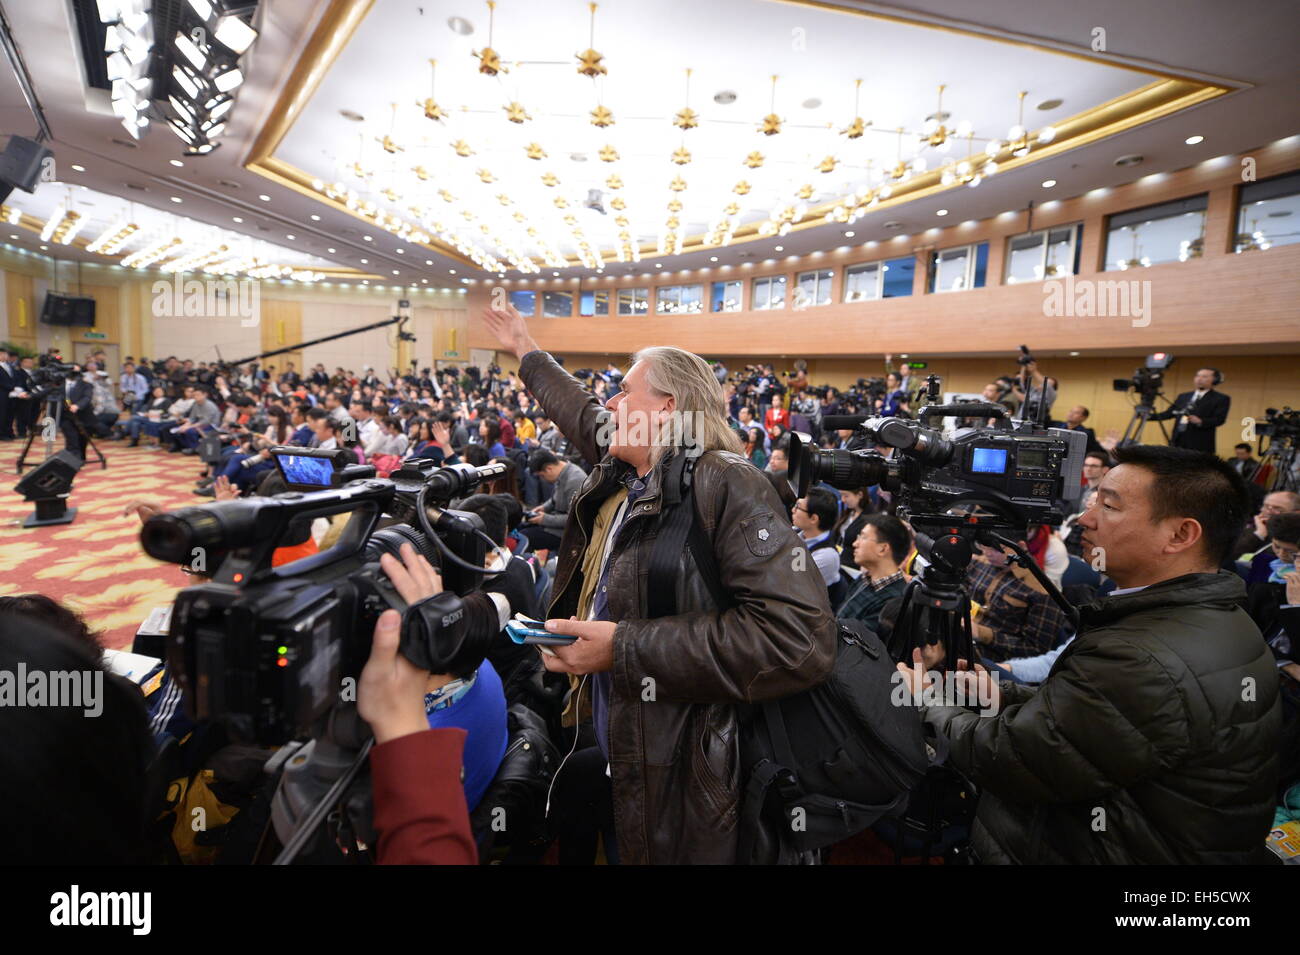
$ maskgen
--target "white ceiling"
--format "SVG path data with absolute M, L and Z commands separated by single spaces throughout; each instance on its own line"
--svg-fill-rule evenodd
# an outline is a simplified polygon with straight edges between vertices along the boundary
M 1134 80 L 1134 73 L 1007 46 L 760 0 L 641 4 L 607 0 L 597 13 L 595 48 L 607 56 L 607 103 L 615 110 L 620 155 L 646 155 L 667 172 L 628 184 L 628 214 L 638 234 L 656 236 L 665 218 L 666 184 L 676 170 L 687 180 L 681 231 L 714 221 L 730 196 L 708 195 L 706 166 L 736 154 L 731 170 L 760 189 L 760 176 L 737 165 L 755 138 L 773 171 L 824 151 L 826 131 L 796 129 L 795 124 L 848 121 L 853 78 L 865 79 L 862 114 L 880 126 L 919 123 L 933 108 L 933 86 L 949 83 L 944 108 L 988 135 L 1003 135 L 1020 88 L 1066 99 L 1059 113 L 1070 114 Z M 1114 0 L 1019 2 L 1015 0 L 909 0 L 892 8 L 1049 44 L 1087 50 L 1096 24 L 1105 24 L 1110 54 L 1177 71 L 1199 71 L 1252 85 L 1238 92 L 1146 126 L 988 180 L 980 187 L 921 199 L 856 222 L 854 242 L 880 240 L 966 219 L 981 219 L 1047 199 L 1064 198 L 1256 147 L 1300 132 L 1295 94 L 1298 67 L 1291 45 L 1300 23 L 1300 6 L 1287 0 L 1252 2 L 1250 16 L 1217 0 Z M 177 170 L 167 160 L 181 157 L 181 142 L 157 125 L 135 149 L 120 144 L 122 130 L 85 89 L 66 3 L 6 3 L 4 9 L 49 119 L 61 178 L 169 211 L 169 196 L 178 195 L 191 218 L 268 240 L 295 234 L 294 247 L 345 265 L 393 276 L 392 281 L 440 284 L 483 273 L 390 236 L 241 168 L 252 140 L 326 5 L 322 0 L 263 0 L 255 25 L 260 31 L 222 148 Z M 353 161 L 357 130 L 384 132 L 389 102 L 414 115 L 403 163 L 418 149 L 422 118 L 413 101 L 428 95 L 428 56 L 439 57 L 438 101 L 497 110 L 491 117 L 462 116 L 467 129 L 490 118 L 502 143 L 553 113 L 591 108 L 591 83 L 565 67 L 525 66 L 498 81 L 479 76 L 463 47 L 482 48 L 486 24 L 483 4 L 418 2 L 379 0 L 356 38 L 366 42 L 369 22 L 398 18 L 360 64 L 339 69 L 364 47 L 347 49 L 308 109 L 338 142 L 338 159 Z M 499 5 L 495 47 L 507 58 L 534 58 L 525 44 L 566 62 L 586 44 L 586 3 L 510 0 Z M 778 241 L 790 255 L 843 245 L 843 226 L 824 226 L 771 239 L 660 259 L 668 270 L 767 258 Z M 680 168 L 667 161 L 681 134 L 645 134 L 644 127 L 684 104 L 681 69 L 692 65 L 691 105 L 710 121 L 731 112 L 743 119 L 722 136 L 711 122 L 686 134 L 693 162 Z M 579 168 L 609 173 L 592 154 L 583 168 L 567 154 L 599 148 L 588 136 L 542 142 L 565 189 L 581 188 Z M 0 130 L 33 135 L 35 127 L 7 67 L 0 63 Z M 280 151 L 289 159 L 301 152 L 304 167 L 332 169 L 320 131 L 300 122 Z M 772 72 L 781 73 L 776 110 L 789 124 L 778 137 L 754 137 L 749 125 L 766 112 Z M 488 166 L 495 139 L 482 154 L 456 162 L 489 168 L 512 200 L 511 168 Z M 498 109 L 505 97 L 519 98 L 536 119 L 519 130 Z M 365 96 L 361 126 L 338 118 L 350 88 Z M 444 23 L 453 14 L 475 23 L 476 34 L 458 41 Z M 737 102 L 723 111 L 710 98 L 721 87 L 737 91 Z M 868 135 L 856 143 L 892 155 L 888 137 Z M 1146 157 L 1137 168 L 1116 168 L 1112 160 L 1130 152 Z M 794 51 L 792 28 L 804 27 L 805 52 Z M 859 39 L 841 25 L 860 22 L 870 26 Z M 815 111 L 800 104 L 811 95 L 824 101 Z M 452 79 L 458 58 L 472 73 Z M 1193 133 L 1207 136 L 1197 147 L 1182 144 Z M 650 261 L 610 271 L 646 271 Z M 632 69 L 637 62 L 662 64 L 652 71 Z M 86 166 L 84 175 L 65 172 L 72 162 Z M 1050 192 L 1039 184 L 1049 177 L 1059 182 Z M 548 165 L 522 159 L 525 170 Z M 807 180 L 840 178 L 808 172 Z

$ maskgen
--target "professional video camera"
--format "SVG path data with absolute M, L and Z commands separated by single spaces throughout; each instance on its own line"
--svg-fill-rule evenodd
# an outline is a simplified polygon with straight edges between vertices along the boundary
M 916 421 L 892 417 L 830 416 L 823 419 L 824 429 L 860 428 L 871 444 L 893 449 L 888 458 L 874 450 L 818 450 L 807 436 L 791 433 L 789 480 L 799 497 L 804 497 L 811 485 L 822 480 L 841 490 L 877 485 L 893 494 L 899 517 L 912 525 L 918 551 L 928 564 L 908 587 L 895 632 L 908 643 L 890 642 L 896 659 L 910 659 L 911 647 L 937 639 L 945 644 L 945 665 L 952 667 L 957 659 L 977 660 L 970 630 L 969 598 L 964 589 L 965 575 L 977 544 L 1012 548 L 1018 561 L 1033 574 L 1073 620 L 1075 613 L 1018 541 L 1027 538 L 1030 525 L 1059 526 L 1065 515 L 1057 502 L 1080 484 L 1087 437 L 1082 432 L 1040 427 L 1029 421 L 1008 420 L 1005 407 L 989 403 L 925 404 Z M 947 436 L 928 425 L 931 420 L 947 416 L 1005 420 L 1008 427 L 964 427 Z M 939 633 L 916 633 L 916 615 L 923 605 L 929 610 L 931 627 Z M 928 376 L 925 398 L 934 403 L 940 396 L 940 378 Z
M 848 389 L 846 393 L 847 397 L 859 406 L 874 407 L 875 400 L 886 397 L 888 390 L 884 377 L 873 377 L 871 378 L 858 378 L 853 386 Z
M 1113 390 L 1123 392 L 1133 389 L 1138 395 L 1142 404 L 1151 405 L 1157 396 L 1161 394 L 1165 372 L 1174 363 L 1174 357 L 1168 353 L 1158 352 L 1147 356 L 1145 364 L 1137 369 L 1131 378 L 1121 379 L 1113 379 Z
M 1266 417 L 1265 422 L 1256 424 L 1256 431 L 1259 435 L 1271 437 L 1275 442 L 1281 439 L 1294 439 L 1300 436 L 1300 410 L 1294 410 L 1288 407 L 1282 409 L 1268 408 L 1265 413 Z
M 439 467 L 425 459 L 412 459 L 387 479 L 376 479 L 373 467 L 344 463 L 352 452 L 279 447 L 271 450 L 290 492 L 197 506 L 155 516 L 145 523 L 140 537 L 144 550 L 155 558 L 206 570 L 213 580 L 181 591 L 175 602 L 167 651 L 169 667 L 181 684 L 193 719 L 221 719 L 241 737 L 274 746 L 311 731 L 339 700 L 344 678 L 357 678 L 369 654 L 371 635 L 378 616 L 389 607 L 403 612 L 400 650 L 413 664 L 436 673 L 455 672 L 482 659 L 490 635 L 468 633 L 461 598 L 477 588 L 486 574 L 483 558 L 491 544 L 477 515 L 446 509 L 449 503 L 504 472 L 505 465 Z M 379 558 L 408 542 L 442 572 L 445 592 L 407 607 L 379 566 Z M 315 518 L 349 514 L 340 540 L 326 551 L 277 567 L 271 566 L 275 548 L 304 540 Z M 378 529 L 386 514 L 393 522 Z
M 31 371 L 32 388 L 30 392 L 31 398 L 38 400 L 46 399 L 61 389 L 69 376 L 75 373 L 79 374 L 79 368 L 74 364 L 63 362 L 48 354 L 43 354 L 38 359 L 37 367 Z

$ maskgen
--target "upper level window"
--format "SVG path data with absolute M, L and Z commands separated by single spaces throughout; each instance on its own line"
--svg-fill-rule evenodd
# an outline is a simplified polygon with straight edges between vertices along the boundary
M 1005 285 L 1042 281 L 1077 273 L 1077 250 L 1082 227 L 1080 223 L 1067 226 L 1021 234 L 1008 239 Z
M 817 306 L 829 304 L 831 300 L 831 285 L 833 277 L 833 271 L 828 269 L 800 273 L 797 278 L 793 304 L 793 308 L 802 308 L 810 306 Z
M 549 317 L 568 317 L 572 315 L 573 307 L 573 293 L 568 291 L 543 291 L 543 315 Z
M 622 288 L 617 291 L 617 315 L 642 315 L 647 314 L 649 307 L 649 288 Z
M 1203 254 L 1204 228 L 1207 204 L 1206 193 L 1196 196 L 1109 216 L 1105 260 L 1105 270 L 1140 268 L 1162 263 L 1199 258 Z
M 510 292 L 510 303 L 522 316 L 531 317 L 536 314 L 536 291 L 528 291 L 518 290 Z
M 742 306 L 742 282 L 738 280 L 733 281 L 717 282 L 712 283 L 711 292 L 711 312 L 729 312 L 740 311 Z
M 931 262 L 931 293 L 942 293 L 958 291 L 985 286 L 988 246 L 986 242 L 977 244 L 937 251 L 933 254 Z
M 874 262 L 846 267 L 844 275 L 843 302 L 852 302 L 879 299 L 882 295 L 880 286 L 882 277 L 881 262 Z
M 787 280 L 785 275 L 755 278 L 752 284 L 752 299 L 751 310 L 783 309 L 785 305 Z
M 882 275 L 881 285 L 883 298 L 896 297 L 905 297 L 913 294 L 916 260 L 914 256 L 907 256 L 885 261 L 880 267 Z
M 658 287 L 656 291 L 656 312 L 661 313 L 673 314 L 684 313 L 700 313 L 703 309 L 703 285 L 683 285 Z
M 600 316 L 607 315 L 609 311 L 609 290 L 583 290 L 580 296 L 579 312 L 580 316 Z
M 1234 247 L 1236 252 L 1267 249 L 1273 246 L 1300 243 L 1300 171 L 1243 186 L 1240 191 L 1237 234 Z

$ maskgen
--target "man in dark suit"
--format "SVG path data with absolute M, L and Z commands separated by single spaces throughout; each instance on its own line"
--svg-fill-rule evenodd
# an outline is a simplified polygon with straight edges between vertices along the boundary
M 64 435 L 66 448 L 84 459 L 85 455 L 85 442 L 81 432 L 93 429 L 95 425 L 93 406 L 93 386 L 89 381 L 84 379 L 81 372 L 75 371 L 68 375 L 65 386 L 67 404 L 61 416 L 60 429 Z M 79 430 L 77 422 L 82 426 Z
M 29 430 L 35 428 L 34 420 L 37 415 L 39 403 L 30 397 L 9 398 L 13 424 L 18 438 L 25 438 Z M 13 387 L 29 397 L 34 387 L 31 372 L 34 360 L 30 357 L 19 358 L 13 355 L 11 363 Z
M 1198 370 L 1194 378 L 1195 390 L 1179 394 L 1169 410 L 1151 415 L 1149 419 L 1153 421 L 1177 419 L 1178 423 L 1175 427 L 1170 442 L 1172 446 L 1216 454 L 1215 429 L 1225 423 L 1230 407 L 1230 397 L 1213 390 L 1223 378 L 1217 369 L 1206 367 Z
M 1234 446 L 1234 457 L 1228 461 L 1246 482 L 1250 482 L 1258 470 L 1260 462 L 1254 458 L 1252 445 L 1248 443 L 1240 443 Z
M 13 364 L 17 359 L 5 349 L 0 348 L 0 441 L 9 441 L 14 439 L 14 403 L 10 397 L 10 393 L 16 385 Z

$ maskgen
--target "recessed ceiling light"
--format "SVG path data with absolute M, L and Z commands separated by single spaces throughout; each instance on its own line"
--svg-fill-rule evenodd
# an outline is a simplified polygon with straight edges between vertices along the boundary
M 737 98 L 737 94 L 731 90 L 723 90 L 716 93 L 713 97 L 713 101 L 720 105 L 729 105 L 735 102 Z
M 462 17 L 457 16 L 447 19 L 447 27 L 453 32 L 462 36 L 467 36 L 473 34 L 474 30 L 473 23 Z
M 361 114 L 355 111 L 346 109 L 342 109 L 338 111 L 343 118 L 356 122 L 364 122 L 365 117 Z
M 1042 182 L 1042 188 L 1050 188 L 1054 187 L 1058 182 L 1054 179 L 1047 179 Z
M 405 254 L 405 250 L 400 248 L 396 249 L 397 254 Z
M 232 220 L 236 223 L 243 223 L 243 218 L 238 216 L 234 216 Z
M 40 250 L 45 251 L 43 250 L 48 250 L 48 246 L 43 244 L 39 246 Z
M 850 230 L 843 233 L 845 237 L 851 238 L 855 236 L 855 231 Z
M 270 201 L 269 195 L 264 194 L 260 194 L 258 198 L 262 201 Z
M 368 259 L 364 258 L 360 259 L 361 264 L 368 264 Z
M 169 200 L 175 203 L 180 203 L 183 201 L 180 197 L 172 196 Z
M 1144 158 L 1141 154 L 1131 154 L 1119 157 L 1114 161 L 1114 165 L 1120 167 L 1125 167 L 1134 166 L 1143 162 Z
M 427 260 L 426 258 L 425 262 L 425 266 L 426 265 L 432 266 L 433 262 L 432 260 Z
M 1069 354 L 1071 357 L 1075 357 L 1079 356 L 1080 352 L 1078 351 L 1070 351 Z
M 1203 142 L 1205 136 L 1199 135 L 1194 135 L 1185 139 L 1185 144 L 1190 145 L 1195 145 Z
M 20 237 L 16 234 L 10 234 L 9 238 L 17 240 Z
M 936 215 L 940 217 L 946 216 L 948 213 L 948 209 L 941 209 L 936 211 Z
M 70 167 L 75 171 L 80 172 L 85 172 L 85 167 L 78 164 L 74 164 Z
M 780 252 L 784 251 L 784 247 L 780 245 L 774 247 L 774 251 L 779 252 Z
M 332 247 L 328 248 L 327 247 L 327 252 L 332 254 L 336 252 L 336 249 Z
M 292 241 L 296 239 L 295 235 L 291 234 L 286 234 L 286 239 L 290 241 Z
M 374 240 L 372 236 L 366 235 L 367 236 L 363 236 L 364 241 L 370 242 Z
M 662 263 L 656 263 L 655 267 L 660 269 L 663 267 Z
M 184 165 L 183 161 L 176 159 L 169 160 L 170 164 L 176 167 L 183 167 Z
M 393 268 L 392 273 L 392 274 L 396 275 L 400 274 L 399 270 Z
M 311 218 L 312 221 L 320 221 L 320 216 L 316 214 L 312 214 L 310 218 Z
M 454 269 L 449 269 L 449 274 L 453 274 L 452 275 L 456 274 L 456 270 Z
M 710 259 L 711 262 L 716 262 L 718 261 L 718 257 L 716 256 L 711 256 Z
M 816 97 L 812 97 L 802 102 L 802 107 L 806 109 L 816 109 L 822 105 L 822 100 Z
M 553 276 L 558 277 L 560 273 L 557 271 L 553 271 Z

